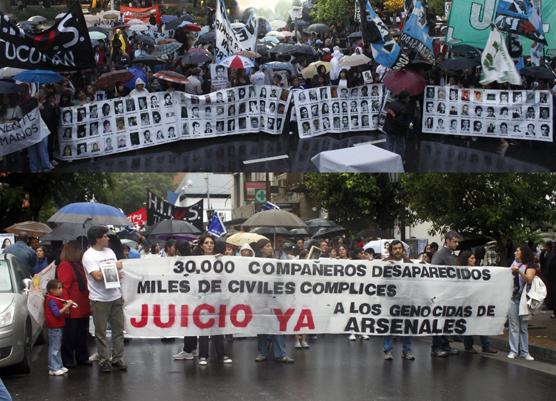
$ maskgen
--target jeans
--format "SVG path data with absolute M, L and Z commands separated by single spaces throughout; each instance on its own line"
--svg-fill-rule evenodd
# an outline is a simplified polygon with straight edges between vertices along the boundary
M 63 332 L 63 328 L 48 328 L 48 367 L 50 371 L 57 371 L 63 368 L 63 365 L 61 355 L 61 348 Z
M 403 344 L 402 348 L 403 352 L 404 352 L 408 353 L 412 351 L 412 337 L 410 336 L 403 336 L 402 339 L 402 344 Z M 391 336 L 385 336 L 384 339 L 384 352 L 391 352 L 393 349 L 393 337 Z
M 528 347 L 528 320 L 526 320 L 528 316 L 519 316 L 519 302 L 511 301 L 508 317 L 509 317 L 509 345 L 510 351 L 520 356 L 525 356 L 529 354 Z
M 215 336 L 210 336 L 212 344 L 214 348 L 216 354 L 217 360 L 221 360 L 225 356 L 229 356 L 226 352 L 225 339 L 225 335 L 213 335 Z M 209 336 L 200 336 L 198 341 L 199 349 L 199 357 L 208 359 L 209 355 Z
M 271 343 L 273 352 L 276 359 L 280 359 L 286 356 L 285 339 L 285 335 L 258 335 L 258 353 L 268 359 L 269 349 L 269 343 Z
M 474 341 L 474 337 L 472 336 L 463 336 L 463 341 L 465 349 L 469 349 L 473 348 Z M 479 336 L 481 344 L 483 350 L 491 348 L 490 347 L 490 342 L 488 336 Z
M 118 299 L 110 302 L 91 301 L 91 310 L 95 327 L 95 336 L 100 363 L 107 362 L 112 358 L 112 363 L 123 361 L 124 349 L 124 336 L 123 331 L 124 327 L 123 298 Z M 112 333 L 112 352 L 110 355 L 106 334 L 106 330 L 109 321 Z
M 12 401 L 12 398 L 8 391 L 0 377 L 0 401 Z
M 28 152 L 29 160 L 29 167 L 31 172 L 39 172 L 54 169 L 49 159 L 48 150 L 48 136 L 37 143 L 27 148 Z

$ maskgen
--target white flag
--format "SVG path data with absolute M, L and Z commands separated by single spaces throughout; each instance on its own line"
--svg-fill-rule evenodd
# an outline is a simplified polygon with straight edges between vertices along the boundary
M 496 81 L 500 83 L 510 83 L 514 85 L 522 85 L 522 80 L 520 75 L 517 70 L 513 60 L 510 55 L 506 46 L 505 41 L 501 34 L 497 29 L 493 27 L 486 45 L 481 57 L 482 70 L 480 84 L 487 85 Z

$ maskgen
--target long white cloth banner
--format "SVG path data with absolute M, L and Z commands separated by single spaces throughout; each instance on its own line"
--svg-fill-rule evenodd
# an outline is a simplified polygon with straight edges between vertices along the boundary
M 42 119 L 38 107 L 23 116 L 23 118 L 17 121 L 2 123 L 0 125 L 0 156 L 2 156 L 22 150 L 39 142 L 49 135 L 50 131 Z
M 271 134 L 281 134 L 290 99 L 290 91 L 274 86 L 255 86 L 251 85 L 220 90 L 206 95 L 196 96 L 181 92 L 159 92 L 138 96 L 101 101 L 61 109 L 61 122 L 58 133 L 60 158 L 64 160 L 81 159 L 129 151 L 181 140 L 215 137 L 253 132 L 263 132 Z
M 195 256 L 125 260 L 122 286 L 127 337 L 178 337 L 190 335 L 240 334 L 345 333 L 351 332 L 374 335 L 496 335 L 502 331 L 510 303 L 512 287 L 512 277 L 510 269 L 498 267 L 465 267 L 334 260 L 283 260 L 235 257 Z
M 553 142 L 553 100 L 550 91 L 506 90 L 471 89 L 452 87 L 428 86 L 425 91 L 422 132 L 427 133 L 519 139 Z
M 382 104 L 384 88 L 382 84 L 369 84 L 361 87 L 347 88 L 334 86 L 292 91 L 294 101 L 299 137 L 304 138 L 316 136 L 328 133 L 363 131 L 377 130 L 379 115 Z

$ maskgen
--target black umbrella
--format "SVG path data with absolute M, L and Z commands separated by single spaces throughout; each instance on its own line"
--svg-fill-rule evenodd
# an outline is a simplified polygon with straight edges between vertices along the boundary
M 329 227 L 321 228 L 311 237 L 314 238 L 320 238 L 333 236 L 342 233 L 346 231 L 345 227 L 337 226 L 335 227 Z
M 555 81 L 556 77 L 553 71 L 548 68 L 544 66 L 532 66 L 530 67 L 523 68 L 522 75 L 535 79 L 540 80 Z
M 18 93 L 21 91 L 21 87 L 18 86 L 18 85 L 11 81 L 5 80 L 0 80 L 0 94 L 13 94 Z
M 480 65 L 481 63 L 480 59 L 474 58 L 455 58 L 451 59 L 447 59 L 440 64 L 441 68 L 448 71 L 463 71 L 472 69 Z
M 306 221 L 307 226 L 311 228 L 312 227 L 316 227 L 320 228 L 325 227 L 336 227 L 339 225 L 333 221 L 321 218 L 315 218 Z
M 300 237 L 308 236 L 309 234 L 309 233 L 306 229 L 302 228 L 298 228 L 300 229 L 294 229 L 290 230 L 291 235 L 294 236 L 302 236 Z
M 480 58 L 482 53 L 480 49 L 474 47 L 469 45 L 456 45 L 451 48 L 450 52 L 453 57 L 461 57 L 476 58 Z
M 287 52 L 286 53 L 286 54 L 291 55 L 299 55 L 314 56 L 317 54 L 315 49 L 309 45 L 295 45 L 294 48 Z
M 89 227 L 81 223 L 59 223 L 50 233 L 42 237 L 41 240 L 42 242 L 49 243 L 55 241 L 60 241 L 67 242 L 75 239 L 81 236 L 86 236 L 87 230 Z
M 199 36 L 196 42 L 198 44 L 208 44 L 215 43 L 216 41 L 216 32 L 214 31 L 210 31 L 208 32 L 203 34 Z
M 137 40 L 142 43 L 145 44 L 152 46 L 155 46 L 155 39 L 147 35 L 140 34 L 138 35 L 137 36 Z
M 160 222 L 155 225 L 150 232 L 149 235 L 162 235 L 185 234 L 201 234 L 201 231 L 191 224 L 185 221 L 179 220 L 168 219 Z
M 165 64 L 165 61 L 161 59 L 151 55 L 143 55 L 141 56 L 136 57 L 132 60 L 132 64 L 136 64 L 141 63 L 147 65 Z
M 350 39 L 362 38 L 362 33 L 360 32 L 354 32 L 349 35 L 348 36 L 349 40 Z
M 136 242 L 141 242 L 139 241 L 143 238 L 142 237 L 137 231 L 133 230 L 122 230 L 116 234 L 117 237 L 121 239 L 125 239 L 132 240 Z
M 249 231 L 251 232 L 262 235 L 267 236 L 279 235 L 290 236 L 291 232 L 287 229 L 283 227 L 258 227 L 251 230 Z
M 194 48 L 188 51 L 181 59 L 181 65 L 198 65 L 210 62 L 212 61 L 212 56 L 209 51 L 204 50 L 199 52 L 200 49 Z M 198 51 L 193 51 L 191 50 L 195 49 Z
M 295 49 L 296 45 L 287 43 L 280 43 L 268 50 L 268 53 L 273 54 L 286 54 Z
M 329 26 L 325 24 L 319 23 L 315 24 L 313 24 L 308 26 L 305 30 L 308 32 L 324 33 L 328 31 L 329 30 Z

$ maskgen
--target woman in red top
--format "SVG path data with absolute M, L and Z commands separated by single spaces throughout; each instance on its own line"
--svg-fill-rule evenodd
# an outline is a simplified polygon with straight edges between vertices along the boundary
M 83 252 L 79 241 L 74 240 L 64 245 L 60 257 L 61 262 L 57 269 L 57 275 L 58 279 L 63 285 L 63 299 L 71 299 L 77 304 L 77 308 L 71 308 L 69 314 L 66 318 L 63 335 L 62 348 L 62 358 L 64 366 L 69 367 L 74 367 L 76 362 L 80 365 L 91 365 L 87 344 L 87 340 L 90 310 L 89 297 L 85 272 L 81 263 Z

